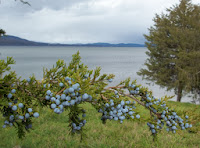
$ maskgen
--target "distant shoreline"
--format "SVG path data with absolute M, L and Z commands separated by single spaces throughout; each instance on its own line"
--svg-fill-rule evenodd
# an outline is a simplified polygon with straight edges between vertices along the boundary
M 10 47 L 14 46 L 13 47 L 15 46 L 16 48 L 17 46 L 22 47 L 147 47 L 145 46 L 95 46 L 81 45 L 0 45 L 0 47 L 12 46 Z
M 70 47 L 74 46 L 81 47 L 146 47 L 145 44 L 128 43 L 119 43 L 115 44 L 107 43 L 88 43 L 84 44 L 80 43 L 72 44 L 68 44 L 52 43 L 47 43 L 37 42 L 31 41 L 14 36 L 7 35 L 0 38 L 0 46 L 49 46 L 47 47 L 52 46 L 63 46 Z

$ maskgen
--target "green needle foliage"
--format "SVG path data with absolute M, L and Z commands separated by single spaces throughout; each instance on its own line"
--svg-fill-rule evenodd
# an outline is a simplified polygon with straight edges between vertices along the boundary
M 81 58 L 78 52 L 72 56 L 72 60 L 67 67 L 65 60 L 58 60 L 54 66 L 50 69 L 44 69 L 43 78 L 41 81 L 37 80 L 34 75 L 25 80 L 22 80 L 16 76 L 15 72 L 10 71 L 10 64 L 15 64 L 14 60 L 9 56 L 6 61 L 0 59 L 0 111 L 3 115 L 4 119 L 4 123 L 3 128 L 9 128 L 14 126 L 16 128 L 18 136 L 21 139 L 25 138 L 25 134 L 31 130 L 33 130 L 32 124 L 33 122 L 33 118 L 38 118 L 43 108 L 49 109 L 52 114 L 60 114 L 67 110 L 68 114 L 68 125 L 71 135 L 75 136 L 76 134 L 80 134 L 81 140 L 87 143 L 86 139 L 87 139 L 84 126 L 86 123 L 86 113 L 90 113 L 80 104 L 90 103 L 95 110 L 101 114 L 101 119 L 103 124 L 106 124 L 107 120 L 115 120 L 111 122 L 118 122 L 122 123 L 126 119 L 140 122 L 142 121 L 147 123 L 154 139 L 157 140 L 157 136 L 165 127 L 168 132 L 176 133 L 176 130 L 182 130 L 186 129 L 195 134 L 195 129 L 184 118 L 188 119 L 190 117 L 183 113 L 176 113 L 174 109 L 167 106 L 167 102 L 171 97 L 166 96 L 160 99 L 154 97 L 151 91 L 147 88 L 137 84 L 136 80 L 132 81 L 129 78 L 112 87 L 107 87 L 108 83 L 112 82 L 114 78 L 114 74 L 100 74 L 101 67 L 98 67 L 94 70 L 89 70 L 87 66 L 81 63 Z M 142 107 L 149 111 L 151 118 L 142 117 L 140 107 Z
M 180 102 L 184 92 L 186 93 L 191 92 L 197 97 L 200 93 L 200 55 L 200 40 L 199 42 L 200 34 L 200 6 L 192 4 L 190 0 L 181 0 L 179 4 L 172 7 L 168 9 L 166 14 L 156 15 L 154 19 L 155 24 L 149 28 L 149 35 L 144 35 L 147 40 L 146 45 L 148 49 L 146 53 L 149 57 L 145 63 L 146 67 L 142 69 L 137 73 L 145 79 L 154 82 L 162 87 L 166 87 L 168 91 L 169 90 L 174 90 L 175 94 L 177 94 L 177 101 Z

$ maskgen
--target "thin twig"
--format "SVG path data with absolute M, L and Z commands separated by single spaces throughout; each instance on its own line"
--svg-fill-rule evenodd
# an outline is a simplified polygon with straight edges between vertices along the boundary
M 59 91 L 56 95 L 59 95 L 62 91 L 63 93 L 64 89 L 67 89 L 64 87 L 63 89 Z
M 102 98 L 103 99 L 107 101 L 109 100 L 102 94 L 100 94 Z

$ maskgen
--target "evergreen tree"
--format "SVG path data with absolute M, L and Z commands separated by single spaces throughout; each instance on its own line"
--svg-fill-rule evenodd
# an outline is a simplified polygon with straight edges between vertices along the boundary
M 0 29 L 0 37 L 4 35 L 5 35 L 6 32 L 2 29 Z
M 146 68 L 142 69 L 137 73 L 142 76 L 144 79 L 149 80 L 154 82 L 162 87 L 166 87 L 168 91 L 169 90 L 174 90 L 175 94 L 177 94 L 177 101 L 180 102 L 183 94 L 183 92 L 191 92 L 195 93 L 199 92 L 200 57 L 200 6 L 191 3 L 191 0 L 181 0 L 179 4 L 173 6 L 168 9 L 166 14 L 162 13 L 161 15 L 156 14 L 155 18 L 152 20 L 155 22 L 154 25 L 149 28 L 149 35 L 144 35 L 147 41 L 146 43 L 145 43 L 148 49 L 146 53 L 149 57 L 145 63 Z

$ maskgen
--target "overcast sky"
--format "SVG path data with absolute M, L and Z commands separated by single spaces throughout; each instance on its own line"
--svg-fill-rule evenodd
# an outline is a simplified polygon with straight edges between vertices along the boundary
M 1 0 L 0 9 L 0 28 L 6 30 L 7 34 L 21 37 L 29 40 L 53 43 L 91 43 L 98 42 L 121 43 L 143 43 L 144 39 L 143 34 L 148 34 L 148 28 L 154 24 L 152 20 L 156 13 L 160 14 L 160 13 L 165 11 L 165 9 L 170 7 L 175 4 L 179 3 L 179 0 L 27 0 L 32 6 L 24 5 L 18 1 L 12 0 Z M 196 4 L 200 3 L 200 0 L 193 0 L 192 2 Z

